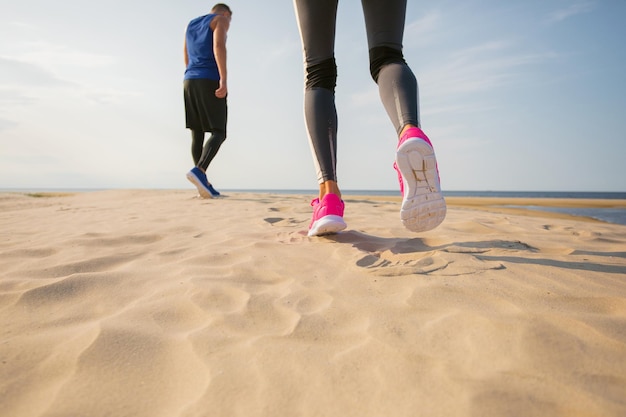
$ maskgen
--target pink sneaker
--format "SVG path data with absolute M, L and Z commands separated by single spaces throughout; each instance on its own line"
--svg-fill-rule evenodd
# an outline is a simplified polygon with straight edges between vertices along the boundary
M 421 129 L 414 127 L 407 130 L 400 140 L 397 149 L 394 167 L 398 173 L 400 188 L 403 198 L 400 215 L 404 226 L 411 231 L 419 232 L 431 230 L 438 226 L 444 219 L 446 214 L 446 206 L 440 186 L 440 182 L 436 158 L 431 142 Z
M 336 233 L 346 228 L 347 226 L 343 219 L 344 207 L 344 202 L 335 194 L 326 194 L 321 201 L 317 199 L 312 200 L 311 205 L 314 208 L 312 220 L 309 229 L 308 236 L 319 236 Z

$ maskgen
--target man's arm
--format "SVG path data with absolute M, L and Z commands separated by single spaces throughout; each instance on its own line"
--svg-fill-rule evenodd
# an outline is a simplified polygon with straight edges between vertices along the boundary
M 185 66 L 187 69 L 189 61 L 186 42 L 186 38 L 185 36 L 184 45 L 184 60 Z
M 214 92 L 218 98 L 225 98 L 228 92 L 227 83 L 227 61 L 226 40 L 230 22 L 228 18 L 219 15 L 214 18 L 213 22 L 215 25 L 213 29 L 214 30 L 213 39 L 213 49 L 220 77 L 220 87 Z

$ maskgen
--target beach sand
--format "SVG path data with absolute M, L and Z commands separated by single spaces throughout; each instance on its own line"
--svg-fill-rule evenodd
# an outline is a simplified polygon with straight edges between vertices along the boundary
M 311 196 L 261 193 L 232 193 L 220 199 L 199 200 L 191 190 L 114 190 L 73 194 L 0 193 L 0 417 L 123 416 L 136 417 L 221 416 L 226 417 L 413 416 L 626 416 L 626 227 L 557 214 L 499 207 L 508 201 L 473 198 L 450 198 L 447 218 L 439 228 L 419 235 L 404 229 L 399 219 L 399 198 L 345 196 L 347 230 L 335 236 L 307 238 Z M 604 203 L 588 200 L 586 206 Z

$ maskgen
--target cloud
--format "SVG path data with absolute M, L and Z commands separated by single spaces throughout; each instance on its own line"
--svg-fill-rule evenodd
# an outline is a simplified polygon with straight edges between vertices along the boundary
M 44 39 L 33 41 L 23 41 L 4 46 L 5 53 L 0 56 L 0 91 L 4 92 L 0 101 L 0 105 L 8 109 L 12 105 L 27 104 L 47 98 L 52 94 L 56 95 L 81 97 L 89 103 L 100 104 L 118 104 L 139 96 L 135 90 L 128 91 L 110 84 L 115 83 L 129 84 L 128 80 L 115 76 L 113 70 L 119 59 L 110 55 L 87 52 L 62 44 L 50 42 Z M 58 89 L 63 89 L 65 93 L 59 94 Z M 45 89 L 57 89 L 54 93 Z
M 577 15 L 591 12 L 596 6 L 595 2 L 591 1 L 576 1 L 567 7 L 554 11 L 547 16 L 546 21 L 547 23 L 551 23 L 560 22 L 569 18 Z
M 461 93 L 469 93 L 491 89 L 520 80 L 520 72 L 532 65 L 553 57 L 551 53 L 530 53 L 516 52 L 516 46 L 513 42 L 501 41 L 491 41 L 458 50 L 450 54 L 443 64 L 432 70 L 421 75 L 432 86 L 431 90 L 437 90 L 437 94 L 455 95 Z
M 432 42 L 437 33 L 437 29 L 440 27 L 442 19 L 441 14 L 437 11 L 433 11 L 425 14 L 421 18 L 407 24 L 405 28 L 404 37 L 404 41 L 405 47 L 421 46 Z
M 493 104 L 484 104 L 464 101 L 460 103 L 457 102 L 453 103 L 440 104 L 435 106 L 431 106 L 426 110 L 421 112 L 422 115 L 428 116 L 432 116 L 441 114 L 445 115 L 463 113 L 473 113 L 493 111 L 497 109 L 497 106 Z
M 8 120 L 0 118 L 0 132 L 8 130 L 17 126 L 18 125 L 17 123 L 10 120 Z
M 82 86 L 82 95 L 87 101 L 95 104 L 108 105 L 112 104 L 117 105 L 131 102 L 131 101 L 143 96 L 140 92 L 132 90 L 123 90 L 111 88 L 101 88 L 93 86 Z
M 68 83 L 57 76 L 52 72 L 38 64 L 16 59 L 0 56 L 0 86 L 30 85 L 39 86 L 52 86 L 67 85 Z
M 2 88 L 0 85 L 0 109 L 7 108 L 12 108 L 16 106 L 32 104 L 37 100 L 27 95 L 15 88 Z
M 380 102 L 380 97 L 377 87 L 368 85 L 366 88 L 351 94 L 350 99 L 350 103 L 356 107 L 363 107 L 371 105 Z
M 69 67 L 74 68 L 90 69 L 109 66 L 115 63 L 116 59 L 109 55 L 97 54 L 80 51 L 64 45 L 55 44 L 45 41 L 40 40 L 35 42 L 25 42 L 20 48 L 19 59 L 28 62 L 37 64 L 49 68 L 60 69 Z
M 54 87 L 75 85 L 80 78 L 98 69 L 105 69 L 115 64 L 117 60 L 113 56 L 85 52 L 60 44 L 52 43 L 43 39 L 35 41 L 23 41 L 6 44 L 1 48 L 5 51 L 0 56 L 0 86 L 21 86 Z
M 301 44 L 299 40 L 288 37 L 281 37 L 283 38 L 274 40 L 269 47 L 260 47 L 254 51 L 256 54 L 256 64 L 257 68 L 265 70 L 271 69 L 278 62 L 280 62 L 286 59 L 290 59 L 294 56 L 301 56 Z

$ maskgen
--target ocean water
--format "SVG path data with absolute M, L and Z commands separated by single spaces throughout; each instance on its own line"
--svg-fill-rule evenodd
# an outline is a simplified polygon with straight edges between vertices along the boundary
M 449 192 L 444 192 L 444 196 L 489 197 L 524 198 L 539 198 L 594 199 L 626 199 L 626 192 L 517 192 L 509 191 L 505 192 L 487 191 L 480 192 L 474 191 L 451 191 Z M 618 208 L 578 208 L 529 206 L 508 206 L 511 207 L 520 207 L 533 210 L 561 213 L 577 216 L 592 218 L 609 223 L 626 225 L 626 209 Z
M 509 205 L 505 207 L 523 208 L 532 210 L 552 212 L 568 214 L 576 216 L 586 217 L 610 223 L 617 224 L 626 225 L 626 209 L 614 208 L 571 208 L 549 207 L 531 206 Z
M 522 191 L 444 191 L 444 196 L 473 197 L 495 197 L 518 198 L 556 198 L 601 199 L 626 199 L 626 192 L 548 192 L 544 191 L 540 192 Z

